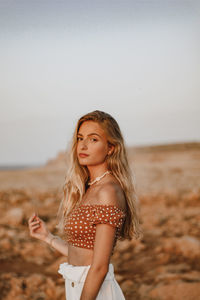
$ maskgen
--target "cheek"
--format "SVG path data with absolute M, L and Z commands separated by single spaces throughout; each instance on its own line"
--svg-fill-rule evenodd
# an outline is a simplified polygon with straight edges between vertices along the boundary
M 97 156 L 102 156 L 102 157 L 106 155 L 106 149 L 104 144 L 98 143 L 99 144 L 95 144 L 91 146 L 91 154 L 94 156 L 99 155 Z

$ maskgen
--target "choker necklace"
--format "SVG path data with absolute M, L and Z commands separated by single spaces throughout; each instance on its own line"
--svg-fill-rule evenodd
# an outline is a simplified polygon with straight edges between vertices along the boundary
M 103 175 L 100 176 L 95 178 L 94 181 L 90 182 L 88 182 L 88 185 L 91 185 L 98 181 L 106 175 L 106 174 L 111 173 L 110 171 L 106 171 Z

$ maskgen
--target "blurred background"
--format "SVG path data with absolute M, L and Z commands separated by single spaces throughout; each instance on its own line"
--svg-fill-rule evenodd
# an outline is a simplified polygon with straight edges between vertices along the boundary
M 118 121 L 122 129 L 127 145 L 131 146 L 191 141 L 200 141 L 200 122 L 199 87 L 200 70 L 199 66 L 200 38 L 200 25 L 198 1 L 56 1 L 4 1 L 0 0 L 0 41 L 1 45 L 0 66 L 1 93 L 0 126 L 1 143 L 0 154 L 0 165 L 43 165 L 50 157 L 54 157 L 60 150 L 65 148 L 72 135 L 72 132 L 79 117 L 88 112 L 97 109 L 111 113 Z
M 130 164 L 135 175 L 135 183 L 141 206 L 141 220 L 145 237 L 140 241 L 133 240 L 118 243 L 112 259 L 115 269 L 116 277 L 124 292 L 127 300 L 167 300 L 200 299 L 200 266 L 198 262 L 200 257 L 200 179 L 200 87 L 199 83 L 200 73 L 200 1 L 166 1 L 162 0 L 136 1 L 86 1 L 22 1 L 0 0 L 0 141 L 0 299 L 8 300 L 13 298 L 17 300 L 30 299 L 65 299 L 63 278 L 57 273 L 58 264 L 68 259 L 44 243 L 29 237 L 27 220 L 33 211 L 37 211 L 42 219 L 46 221 L 52 233 L 59 234 L 55 228 L 57 210 L 61 199 L 65 173 L 67 168 L 67 149 L 78 119 L 84 114 L 97 109 L 111 114 L 118 122 L 124 137 Z

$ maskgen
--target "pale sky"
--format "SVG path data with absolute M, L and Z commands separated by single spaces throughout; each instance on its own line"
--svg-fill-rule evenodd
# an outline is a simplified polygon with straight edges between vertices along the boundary
M 38 1 L 19 1 L 0 0 L 0 142 L 0 165 L 43 164 L 49 159 L 55 157 L 59 151 L 65 150 L 70 140 L 77 121 L 84 114 L 97 109 L 110 113 L 119 123 L 127 146 L 158 144 L 193 141 L 200 141 L 200 55 L 200 11 L 198 1 L 132 1 L 103 0 L 99 1 Z

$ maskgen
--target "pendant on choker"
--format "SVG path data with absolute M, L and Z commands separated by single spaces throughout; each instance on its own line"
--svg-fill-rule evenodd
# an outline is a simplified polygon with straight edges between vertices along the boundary
M 92 182 L 88 182 L 88 185 L 92 185 L 102 179 L 106 174 L 111 173 L 110 171 L 106 171 L 105 173 L 100 176 L 95 178 Z

